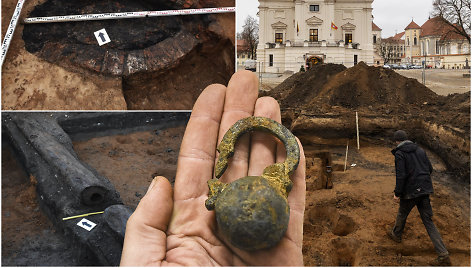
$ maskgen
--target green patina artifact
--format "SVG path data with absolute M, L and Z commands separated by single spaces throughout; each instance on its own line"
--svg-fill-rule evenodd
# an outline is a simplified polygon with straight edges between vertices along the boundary
M 292 182 L 288 176 L 298 167 L 300 152 L 299 147 L 294 135 L 285 127 L 273 120 L 262 117 L 248 117 L 238 121 L 227 131 L 217 149 L 220 154 L 216 164 L 215 173 L 216 179 L 208 180 L 209 196 L 205 203 L 207 210 L 215 210 L 217 223 L 223 234 L 232 245 L 245 250 L 256 250 L 268 248 L 276 245 L 284 235 L 288 226 L 290 212 L 287 197 L 292 187 Z M 287 153 L 286 160 L 282 163 L 276 163 L 265 168 L 261 176 L 249 176 L 238 179 L 229 184 L 223 183 L 218 180 L 223 174 L 227 167 L 229 158 L 233 156 L 237 139 L 248 131 L 264 131 L 274 135 L 284 143 Z

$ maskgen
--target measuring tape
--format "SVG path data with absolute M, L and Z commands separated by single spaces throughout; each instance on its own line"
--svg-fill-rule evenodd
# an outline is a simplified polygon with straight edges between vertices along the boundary
M 212 14 L 217 13 L 226 13 L 235 12 L 235 7 L 220 7 L 218 8 L 187 9 L 179 10 L 149 11 L 130 12 L 112 13 L 92 14 L 74 15 L 58 16 L 42 17 L 26 18 L 24 21 L 25 24 L 42 23 L 65 22 L 80 21 L 120 19 L 138 18 L 147 17 L 171 16 L 182 15 Z
M 15 31 L 18 20 L 20 16 L 23 5 L 25 1 L 23 0 L 19 0 L 17 4 L 6 33 L 4 39 L 2 43 L 2 49 L 0 57 L 1 57 L 1 65 L 3 65 L 4 60 L 6 56 L 6 54 L 10 45 L 11 40 Z

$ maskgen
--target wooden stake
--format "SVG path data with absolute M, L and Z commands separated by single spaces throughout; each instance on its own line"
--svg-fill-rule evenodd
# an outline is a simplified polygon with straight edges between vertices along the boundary
M 347 165 L 348 148 L 349 144 L 349 140 L 348 139 L 347 144 L 345 157 L 344 168 L 344 172 L 346 171 Z
M 356 123 L 357 139 L 357 149 L 360 150 L 359 134 L 359 130 L 358 117 L 358 113 L 356 110 Z

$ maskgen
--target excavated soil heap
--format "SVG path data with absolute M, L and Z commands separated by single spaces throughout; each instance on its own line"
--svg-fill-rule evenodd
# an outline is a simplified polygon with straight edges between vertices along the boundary
M 436 99 L 437 95 L 428 88 L 418 82 L 416 79 L 404 77 L 391 70 L 366 65 L 362 62 L 353 67 L 335 75 L 323 86 L 318 95 L 318 99 L 312 100 L 308 105 L 313 105 L 320 102 L 327 102 L 331 105 L 337 105 L 348 108 L 354 108 L 363 107 L 371 105 L 374 106 L 384 104 L 392 105 L 396 103 L 399 107 L 405 104 L 414 104 L 419 105 Z
M 439 96 L 425 86 L 420 83 L 415 79 L 405 77 L 392 70 L 379 67 L 368 66 L 363 62 L 360 63 L 351 68 L 347 69 L 342 65 L 334 64 L 328 64 L 316 65 L 311 69 L 304 73 L 300 72 L 287 79 L 273 90 L 270 94 L 280 101 L 282 108 L 298 108 L 313 111 L 319 110 L 321 107 L 330 109 L 332 105 L 346 108 L 377 107 L 388 104 L 391 110 L 400 110 L 410 108 L 404 105 L 410 104 L 416 106 L 424 105 L 424 103 L 436 102 Z
M 340 72 L 341 72 L 347 69 L 344 65 L 336 64 L 323 64 L 314 66 L 306 72 L 299 72 L 291 76 L 284 81 L 270 92 L 269 95 L 280 101 L 282 108 L 293 107 L 299 107 L 304 105 L 312 99 L 317 97 L 317 96 L 323 87 L 329 80 L 331 78 Z
M 453 94 L 446 96 L 440 96 L 435 93 L 415 79 L 405 77 L 392 70 L 379 67 L 369 66 L 362 62 L 347 70 L 343 65 L 331 64 L 323 64 L 315 66 L 306 72 L 299 72 L 288 78 L 267 94 L 278 100 L 283 110 L 297 110 L 307 114 L 325 114 L 335 112 L 345 113 L 354 110 L 370 114 L 389 115 L 410 115 L 421 116 L 425 119 L 442 124 L 447 124 L 464 131 L 470 136 L 470 92 L 461 94 Z

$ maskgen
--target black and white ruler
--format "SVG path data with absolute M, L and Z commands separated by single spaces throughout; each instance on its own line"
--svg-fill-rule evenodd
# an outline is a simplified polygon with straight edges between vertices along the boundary
M 226 13 L 235 12 L 235 7 L 220 7 L 216 8 L 189 9 L 175 10 L 151 11 L 126 12 L 112 13 L 88 14 L 43 17 L 26 18 L 24 21 L 25 24 L 40 23 L 69 22 L 78 21 L 104 20 L 117 19 L 141 18 L 146 17 L 172 16 L 181 15 L 196 15 L 203 14 Z
M 2 50 L 0 55 L 1 59 L 1 65 L 3 65 L 4 60 L 6 56 L 6 54 L 10 45 L 11 40 L 15 31 L 17 23 L 19 19 L 23 5 L 25 1 L 23 0 L 19 0 L 17 4 L 6 33 L 2 43 L 2 47 L 1 48 Z

